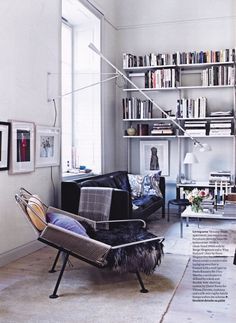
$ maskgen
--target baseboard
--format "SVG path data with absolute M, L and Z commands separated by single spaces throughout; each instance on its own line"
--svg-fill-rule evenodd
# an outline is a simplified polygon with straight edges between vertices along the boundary
M 0 255 L 0 267 L 8 264 L 11 262 L 16 260 L 27 255 L 40 249 L 45 246 L 43 244 L 36 240 L 28 243 L 22 246 L 16 248 Z

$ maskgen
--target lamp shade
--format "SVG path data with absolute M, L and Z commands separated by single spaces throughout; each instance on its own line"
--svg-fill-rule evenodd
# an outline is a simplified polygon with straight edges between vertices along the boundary
M 193 164 L 198 163 L 198 159 L 196 157 L 193 153 L 186 153 L 184 160 L 184 164 Z

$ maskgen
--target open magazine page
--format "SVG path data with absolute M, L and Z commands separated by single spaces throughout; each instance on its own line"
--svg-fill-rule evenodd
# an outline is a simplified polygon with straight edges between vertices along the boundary
M 180 219 L 180 224 L 175 222 L 172 226 L 172 233 L 167 232 L 166 239 L 166 253 L 179 253 L 179 262 L 184 256 L 188 256 L 188 263 L 183 274 L 182 278 L 177 287 L 174 296 L 169 305 L 169 307 L 163 318 L 162 322 L 166 323 L 181 322 L 183 323 L 188 322 L 195 323 L 199 322 L 208 323 L 208 322 L 231 323 L 236 322 L 236 219 L 236 203 L 233 201 L 225 201 L 217 206 L 214 203 L 211 208 L 203 208 L 197 212 L 190 204 L 181 214 Z M 180 225 L 179 232 L 179 238 L 174 240 L 174 233 L 178 232 L 178 225 Z

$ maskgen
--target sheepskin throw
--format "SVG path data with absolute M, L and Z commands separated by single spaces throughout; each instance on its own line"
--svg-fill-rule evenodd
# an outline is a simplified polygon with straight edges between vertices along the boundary
M 106 265 L 112 270 L 120 273 L 125 272 L 142 272 L 148 275 L 152 274 L 157 266 L 161 264 L 161 258 L 163 254 L 163 243 L 159 240 L 155 240 L 157 241 L 152 241 L 141 244 L 126 247 L 113 250 L 110 251 L 107 257 L 108 264 Z M 114 246 L 131 242 L 137 241 L 141 241 L 147 239 L 153 238 L 156 236 L 145 229 L 136 224 L 131 224 L 117 227 L 110 230 L 101 230 L 96 232 L 94 238 L 100 241 Z

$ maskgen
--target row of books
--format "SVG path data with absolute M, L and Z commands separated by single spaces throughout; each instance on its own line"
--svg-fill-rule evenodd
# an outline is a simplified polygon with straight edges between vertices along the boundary
M 226 85 L 230 85 L 234 86 L 235 84 L 235 68 L 231 66 L 213 66 L 211 67 L 206 69 L 202 71 L 202 86 L 209 86 Z
M 151 131 L 151 135 L 173 135 L 174 133 L 173 124 L 171 123 L 154 123 L 154 124 Z
M 153 110 L 153 104 L 151 101 L 147 100 L 142 100 L 135 97 L 130 97 L 132 98 L 124 98 L 122 99 L 123 119 L 137 119 L 152 118 Z
M 138 56 L 124 53 L 123 56 L 123 68 L 136 67 L 155 66 L 176 65 L 176 53 L 172 54 L 157 54 L 153 53 L 147 54 L 143 56 Z
M 132 54 L 127 53 L 123 53 L 123 68 L 125 69 L 131 67 L 159 66 L 172 65 L 188 64 L 207 63 L 214 63 L 218 62 L 220 63 L 235 62 L 235 48 L 231 49 L 225 49 L 213 51 L 214 50 L 203 51 L 181 52 L 160 54 L 152 53 L 141 56 L 137 56 Z
M 162 69 L 158 70 L 154 70 L 156 71 L 149 70 L 149 71 L 145 73 L 145 88 L 170 88 L 175 87 L 179 84 L 177 84 L 178 76 L 177 71 L 174 69 Z
M 235 50 L 234 48 L 232 49 L 225 49 L 213 51 L 213 50 L 204 51 L 182 52 L 178 52 L 177 55 L 177 64 L 187 64 L 208 63 L 213 63 L 220 62 L 218 63 L 234 62 L 235 60 Z
M 176 113 L 176 117 L 179 118 L 204 118 L 206 117 L 207 109 L 207 98 L 205 97 L 199 97 L 195 99 L 190 98 L 186 99 L 186 98 L 179 99 L 177 100 Z

